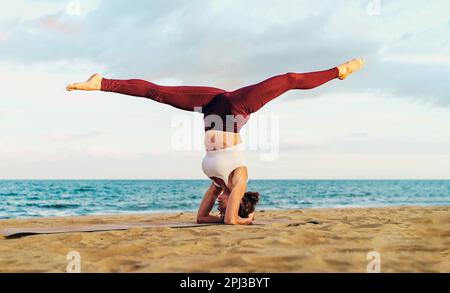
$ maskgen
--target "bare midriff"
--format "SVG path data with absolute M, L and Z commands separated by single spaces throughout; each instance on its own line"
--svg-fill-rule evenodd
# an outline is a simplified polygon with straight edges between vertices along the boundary
M 242 141 L 239 133 L 227 132 L 222 131 L 218 130 L 209 130 L 205 132 L 205 137 L 204 144 L 207 151 L 212 151 L 217 150 L 224 149 L 235 146 L 241 143 Z

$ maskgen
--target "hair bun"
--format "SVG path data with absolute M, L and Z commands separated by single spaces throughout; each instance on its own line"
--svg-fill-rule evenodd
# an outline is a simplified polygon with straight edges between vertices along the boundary
M 258 192 L 246 192 L 245 197 L 246 195 L 247 201 L 248 201 L 254 204 L 257 204 L 255 203 L 259 202 L 259 196 L 260 196 Z
M 259 200 L 259 193 L 257 192 L 246 192 L 242 200 L 241 204 L 239 208 L 239 216 L 243 218 L 247 218 L 249 214 L 255 211 L 255 206 L 256 204 Z

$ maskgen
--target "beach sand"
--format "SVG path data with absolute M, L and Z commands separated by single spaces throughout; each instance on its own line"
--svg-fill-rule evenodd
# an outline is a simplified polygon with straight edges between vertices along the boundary
M 13 239 L 0 238 L 0 272 L 65 272 L 68 263 L 67 254 L 75 250 L 81 255 L 81 272 L 365 272 L 368 264 L 367 254 L 372 251 L 380 252 L 381 272 L 450 272 L 450 206 L 440 207 L 348 208 L 263 211 L 256 212 L 257 219 L 290 219 L 299 223 L 290 224 L 282 222 L 264 225 L 238 226 L 223 225 L 189 228 L 134 228 L 124 231 L 111 231 L 87 233 L 74 233 L 30 236 Z M 195 214 L 190 213 L 174 214 L 149 214 L 1 220 L 0 229 L 7 227 L 51 226 L 75 224 L 98 224 L 128 222 L 195 221 Z M 319 220 L 319 224 L 301 222 L 310 219 Z

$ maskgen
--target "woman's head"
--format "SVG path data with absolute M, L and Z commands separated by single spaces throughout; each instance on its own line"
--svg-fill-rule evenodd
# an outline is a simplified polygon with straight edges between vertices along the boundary
M 255 207 L 259 200 L 259 193 L 257 192 L 246 192 L 243 197 L 240 205 L 238 215 L 242 218 L 247 218 L 249 214 L 253 213 L 255 211 Z M 225 215 L 226 209 L 228 204 L 229 194 L 228 194 L 223 193 L 218 196 L 218 209 L 220 212 L 222 219 Z

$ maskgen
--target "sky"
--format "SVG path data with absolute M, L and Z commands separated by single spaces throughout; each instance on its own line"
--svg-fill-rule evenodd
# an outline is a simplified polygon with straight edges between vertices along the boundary
M 450 179 L 450 13 L 450 2 L 442 0 L 361 0 L 347 1 L 265 0 L 167 0 L 163 1 L 73 0 L 0 0 L 0 179 L 206 179 L 201 169 L 203 134 L 200 114 L 186 112 L 146 99 L 105 92 L 66 92 L 65 85 L 85 79 L 97 72 L 108 78 L 139 78 L 163 85 L 202 85 L 234 90 L 279 74 L 329 69 L 356 57 L 365 58 L 367 66 L 344 81 L 334 80 L 319 88 L 310 91 L 292 90 L 271 102 L 254 115 L 241 134 L 247 146 L 250 179 Z

